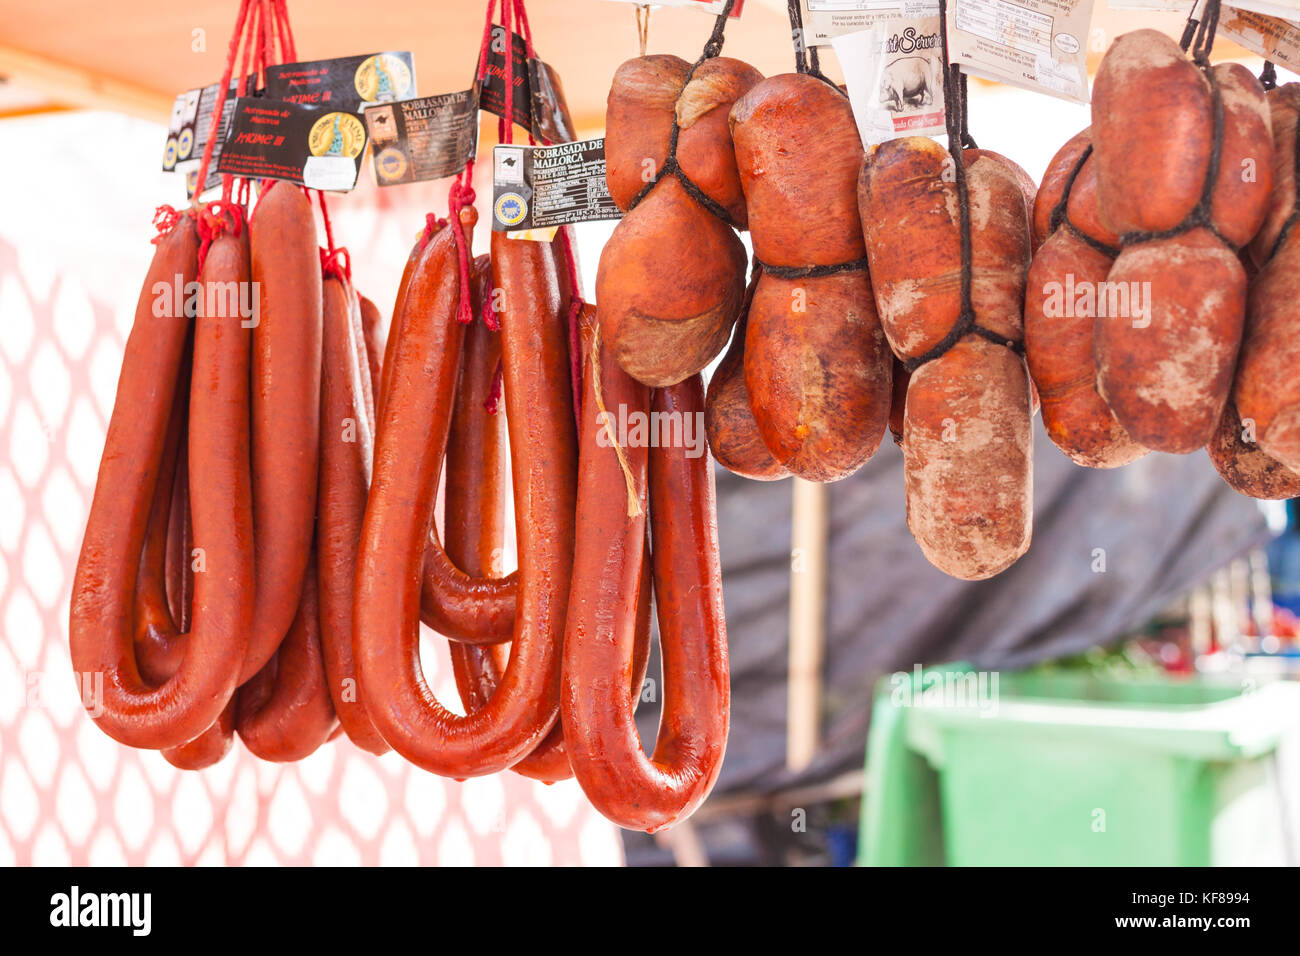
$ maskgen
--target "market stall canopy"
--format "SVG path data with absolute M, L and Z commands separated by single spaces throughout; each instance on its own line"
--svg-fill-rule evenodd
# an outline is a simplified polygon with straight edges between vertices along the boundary
M 81 0 L 43 0 L 39 3 L 11 5 L 0 20 L 0 74 L 24 101 L 20 109 L 82 107 L 112 109 L 165 123 L 177 93 L 219 80 L 237 8 L 236 0 L 132 0 L 128 3 L 90 5 Z M 299 56 L 310 59 L 407 48 L 414 53 L 419 91 L 426 95 L 465 89 L 469 83 L 483 27 L 485 5 L 479 2 L 421 3 L 399 0 L 362 7 L 344 0 L 289 3 Z M 538 53 L 560 71 L 573 117 L 580 130 L 602 129 L 608 81 L 619 64 L 638 53 L 634 4 L 612 0 L 533 0 L 528 10 Z M 742 17 L 728 26 L 725 53 L 748 61 L 767 75 L 793 69 L 785 0 L 747 0 Z M 706 41 L 713 18 L 690 9 L 656 8 L 651 18 L 648 52 L 671 52 L 692 59 Z M 1182 31 L 1183 14 L 1098 8 L 1089 40 L 1089 70 L 1094 70 L 1106 45 L 1118 34 L 1142 27 L 1155 27 L 1177 37 Z M 1242 56 L 1245 52 L 1225 41 L 1215 45 L 1220 57 Z M 0 119 L 13 108 L 0 96 Z

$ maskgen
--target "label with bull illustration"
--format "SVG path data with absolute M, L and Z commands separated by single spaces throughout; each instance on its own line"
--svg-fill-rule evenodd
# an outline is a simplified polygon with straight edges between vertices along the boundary
M 610 197 L 605 178 L 604 137 L 549 146 L 498 145 L 494 148 L 493 231 L 505 232 L 546 229 L 566 224 L 621 218 L 622 214 Z
M 938 3 L 915 12 L 896 8 L 892 17 L 876 19 L 868 29 L 835 37 L 831 42 L 844 71 L 851 104 L 864 147 L 895 138 L 916 135 L 941 135 L 945 132 L 943 90 L 943 56 Z

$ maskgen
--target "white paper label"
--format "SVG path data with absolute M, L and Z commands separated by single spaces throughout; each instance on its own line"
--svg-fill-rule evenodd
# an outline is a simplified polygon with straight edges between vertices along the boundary
M 949 58 L 968 74 L 1047 93 L 1081 103 L 1088 103 L 1086 45 L 1092 10 L 1092 0 L 957 0 L 949 9 Z
M 325 191 L 348 191 L 355 187 L 357 176 L 357 167 L 354 159 L 344 156 L 323 156 L 307 156 L 303 166 L 303 184 L 309 188 Z
M 943 89 L 943 57 L 937 4 L 932 2 L 924 16 L 898 17 L 876 22 L 869 30 L 834 37 L 832 43 L 843 70 L 855 119 L 864 146 L 874 145 L 887 140 L 910 135 L 939 135 L 945 132 Z

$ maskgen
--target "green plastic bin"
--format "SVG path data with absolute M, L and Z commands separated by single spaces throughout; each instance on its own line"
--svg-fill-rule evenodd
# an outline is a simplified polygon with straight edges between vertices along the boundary
M 1294 863 L 1295 849 L 1289 845 L 1285 792 L 1293 804 L 1300 797 L 1278 779 L 1276 753 L 1284 738 L 1300 729 L 1300 686 L 1278 683 L 1244 691 L 1242 682 L 1107 677 L 1085 672 L 979 672 L 960 664 L 883 678 L 877 687 L 868 744 L 859 865 L 1229 865 Z

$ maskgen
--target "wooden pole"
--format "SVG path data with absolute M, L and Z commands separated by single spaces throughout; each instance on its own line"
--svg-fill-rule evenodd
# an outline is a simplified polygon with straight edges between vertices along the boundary
M 819 743 L 821 711 L 821 676 L 823 661 L 827 575 L 828 494 L 826 485 L 792 478 L 793 494 L 788 703 L 787 728 L 787 767 L 794 772 L 806 767 L 816 755 Z

